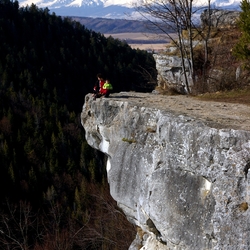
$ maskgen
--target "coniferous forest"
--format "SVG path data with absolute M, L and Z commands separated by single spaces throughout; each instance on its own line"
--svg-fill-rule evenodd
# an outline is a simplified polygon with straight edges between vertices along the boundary
M 18 1 L 0 0 L 0 165 L 0 249 L 46 250 L 91 249 L 127 249 L 135 235 L 135 230 L 127 221 L 124 215 L 117 207 L 115 201 L 110 197 L 105 168 L 105 155 L 89 147 L 85 140 L 83 127 L 80 122 L 80 115 L 85 95 L 92 91 L 98 73 L 102 73 L 109 77 L 114 87 L 114 92 L 135 90 L 139 87 L 146 85 L 148 80 L 139 72 L 142 68 L 149 72 L 156 67 L 152 55 L 144 51 L 131 49 L 129 45 L 112 37 L 106 38 L 101 34 L 88 30 L 79 23 L 57 16 L 46 8 L 41 9 L 34 5 L 20 9 Z

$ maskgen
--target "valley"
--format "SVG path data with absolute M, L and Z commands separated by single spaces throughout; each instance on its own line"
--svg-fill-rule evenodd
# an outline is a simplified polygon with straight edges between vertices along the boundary
M 133 49 L 138 49 L 136 48 L 143 50 L 159 52 L 163 50 L 170 41 L 170 39 L 165 35 L 159 35 L 151 33 L 143 33 L 139 32 L 135 33 L 131 32 L 126 32 L 122 33 L 113 33 L 115 34 L 108 33 L 104 34 L 106 38 L 107 37 L 112 36 L 112 37 L 117 39 L 126 41 Z
M 71 17 L 72 20 L 79 22 L 87 28 L 96 32 L 99 32 L 107 37 L 111 36 L 117 39 L 126 41 L 132 48 L 137 49 L 137 48 L 142 50 L 153 51 L 158 52 L 164 50 L 166 44 L 170 42 L 170 39 L 164 34 L 157 34 L 157 31 L 149 28 L 149 24 L 145 21 L 134 20 L 116 19 L 101 18 L 79 17 Z

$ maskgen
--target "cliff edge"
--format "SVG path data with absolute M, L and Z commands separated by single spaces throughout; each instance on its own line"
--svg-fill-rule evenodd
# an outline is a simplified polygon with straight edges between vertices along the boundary
M 110 98 L 104 98 L 93 100 L 90 94 L 86 96 L 81 116 L 81 121 L 86 133 L 86 138 L 89 145 L 103 152 L 108 156 L 107 171 L 111 194 L 125 214 L 130 222 L 138 226 L 139 230 L 136 238 L 129 249 L 173 249 L 177 250 L 228 249 L 250 249 L 250 216 L 248 206 L 250 201 L 249 192 L 250 183 L 248 171 L 250 167 L 250 110 L 248 105 L 201 101 L 187 96 L 166 96 L 129 92 L 111 94 Z

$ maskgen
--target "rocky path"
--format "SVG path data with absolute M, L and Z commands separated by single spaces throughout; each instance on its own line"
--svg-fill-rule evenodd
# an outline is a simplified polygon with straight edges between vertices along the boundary
M 209 126 L 216 128 L 227 128 L 241 130 L 250 130 L 250 107 L 246 105 L 221 102 L 207 101 L 202 101 L 195 98 L 194 97 L 179 95 L 174 96 L 158 95 L 150 93 L 128 92 L 122 92 L 118 93 L 112 93 L 108 99 L 120 101 L 126 101 L 137 106 L 149 107 L 176 113 L 180 115 L 185 115 L 194 118 L 199 119 Z

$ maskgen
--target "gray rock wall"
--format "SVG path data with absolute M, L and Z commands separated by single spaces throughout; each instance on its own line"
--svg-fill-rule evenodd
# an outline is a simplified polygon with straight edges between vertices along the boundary
M 165 53 L 163 54 L 153 54 L 154 60 L 155 58 L 157 73 L 157 84 L 163 89 L 167 89 L 172 87 L 177 90 L 181 93 L 187 93 L 187 91 L 185 88 L 185 81 L 183 69 L 182 70 L 181 58 L 177 56 L 170 56 Z M 185 68 L 188 69 L 188 62 L 186 58 L 185 61 Z M 190 76 L 189 82 L 189 86 L 192 86 L 192 80 Z M 187 70 L 187 75 L 189 75 L 189 73 Z
M 126 215 L 130 222 L 140 227 L 145 233 L 143 237 L 137 236 L 129 249 L 168 249 L 183 250 L 224 249 L 241 250 L 250 249 L 249 197 L 249 179 L 248 170 L 250 166 L 250 131 L 218 128 L 206 125 L 203 121 L 172 110 L 155 108 L 153 104 L 140 105 L 141 100 L 138 96 L 138 106 L 124 96 L 116 99 L 98 99 L 94 102 L 90 95 L 86 95 L 81 117 L 82 124 L 86 132 L 86 138 L 89 145 L 103 152 L 108 156 L 107 171 L 111 194 Z

